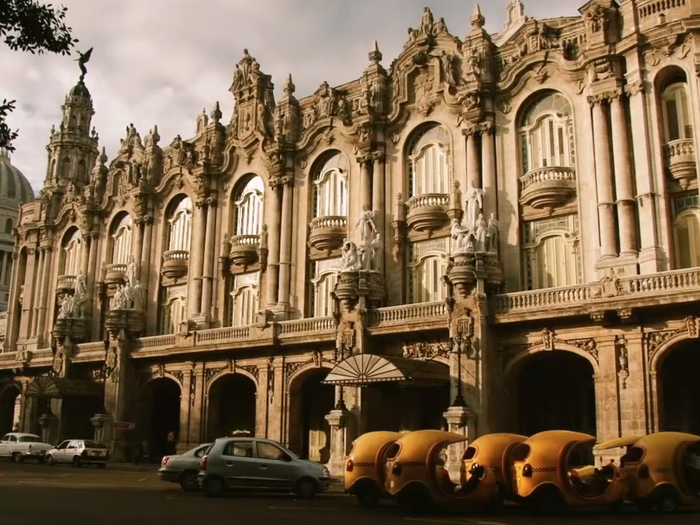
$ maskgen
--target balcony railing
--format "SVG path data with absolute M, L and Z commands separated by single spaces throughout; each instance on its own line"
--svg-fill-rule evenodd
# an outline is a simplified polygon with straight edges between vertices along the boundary
M 163 264 L 161 272 L 166 278 L 177 278 L 182 277 L 187 274 L 189 259 L 189 251 L 183 250 L 170 250 L 163 253 Z
M 73 290 L 76 276 L 72 275 L 62 275 L 57 277 L 57 284 L 56 289 L 58 293 Z
M 402 325 L 412 321 L 428 321 L 438 318 L 443 318 L 447 319 L 447 307 L 443 300 L 437 302 L 421 303 L 380 308 L 372 311 L 370 319 L 371 326 Z
M 113 263 L 111 264 L 107 264 L 105 268 L 106 271 L 105 276 L 105 282 L 114 284 L 122 282 L 126 278 L 127 268 L 127 264 L 117 263 Z
M 671 176 L 678 181 L 683 190 L 687 189 L 692 180 L 697 177 L 696 158 L 694 148 L 694 139 L 681 139 L 669 142 L 664 147 L 666 165 Z
M 657 25 L 660 17 L 664 16 L 668 22 L 681 19 L 690 15 L 690 8 L 689 4 L 691 0 L 642 0 L 637 3 L 637 8 L 638 14 L 642 28 Z
M 343 216 L 324 216 L 312 219 L 310 226 L 309 244 L 316 249 L 322 251 L 330 251 L 341 247 L 343 240 L 347 234 L 347 217 Z
M 280 337 L 300 335 L 305 335 L 317 333 L 332 333 L 335 329 L 335 321 L 333 317 L 322 317 L 318 318 L 302 319 L 280 322 Z
M 258 258 L 258 251 L 260 248 L 260 235 L 236 235 L 231 238 L 230 243 L 231 247 L 229 256 L 233 264 L 237 266 L 246 267 L 254 263 Z
M 572 167 L 552 166 L 535 169 L 528 172 L 520 178 L 521 186 L 521 202 L 537 209 L 551 209 L 564 203 L 576 194 L 576 172 Z
M 409 228 L 419 231 L 433 231 L 440 228 L 446 223 L 448 218 L 447 213 L 450 198 L 449 194 L 433 193 L 417 195 L 409 199 L 406 203 L 407 214 L 406 218 Z

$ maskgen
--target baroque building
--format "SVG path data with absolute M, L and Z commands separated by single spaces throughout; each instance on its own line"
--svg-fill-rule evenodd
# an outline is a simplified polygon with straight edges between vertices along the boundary
M 156 126 L 142 136 L 129 124 L 116 157 L 109 162 L 91 125 L 94 102 L 82 77 L 66 98 L 61 125 L 51 133 L 45 184 L 38 199 L 23 206 L 16 229 L 6 350 L 0 356 L 0 422 L 4 431 L 10 407 L 20 398 L 20 428 L 44 434 L 50 441 L 85 435 L 109 442 L 115 459 L 127 458 L 132 447 L 145 438 L 154 456 L 166 452 L 168 434 L 175 431 L 180 449 L 240 430 L 275 439 L 339 473 L 348 444 L 358 433 L 381 429 L 447 428 L 471 437 L 494 431 L 534 432 L 555 427 L 585 431 L 604 439 L 665 429 L 700 433 L 700 391 L 691 377 L 700 360 L 700 221 L 695 128 L 700 122 L 700 0 L 590 0 L 577 16 L 536 20 L 526 16 L 520 0 L 509 0 L 504 30 L 489 35 L 477 4 L 467 35 L 456 36 L 426 8 L 400 55 L 386 68 L 376 43 L 360 78 L 334 88 L 324 81 L 314 93 L 298 100 L 290 74 L 276 102 L 272 79 L 246 49 L 235 69 L 231 89 L 236 108 L 228 122 L 217 105 L 197 117 L 194 136 L 163 145 Z

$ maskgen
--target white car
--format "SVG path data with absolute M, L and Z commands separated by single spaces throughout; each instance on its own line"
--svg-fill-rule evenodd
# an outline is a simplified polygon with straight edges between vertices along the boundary
M 43 443 L 40 437 L 33 434 L 14 432 L 4 435 L 0 441 L 0 458 L 10 458 L 16 463 L 20 463 L 26 459 L 33 459 L 43 463 L 45 462 L 45 456 L 46 452 L 53 448 L 53 445 Z
M 59 463 L 69 463 L 76 467 L 92 464 L 96 465 L 100 468 L 105 468 L 108 457 L 108 449 L 104 444 L 98 443 L 92 440 L 66 440 L 46 453 L 46 461 L 50 466 Z

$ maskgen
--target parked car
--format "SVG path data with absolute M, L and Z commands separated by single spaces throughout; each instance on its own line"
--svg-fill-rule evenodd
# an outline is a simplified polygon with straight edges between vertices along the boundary
M 61 463 L 69 463 L 76 467 L 80 467 L 84 465 L 95 465 L 99 468 L 105 468 L 109 455 L 108 448 L 103 444 L 90 440 L 66 440 L 46 453 L 46 462 L 50 465 Z
M 166 456 L 162 459 L 161 466 L 158 472 L 158 477 L 163 481 L 175 483 L 179 483 L 183 490 L 188 491 L 195 491 L 199 489 L 199 485 L 198 476 L 201 459 L 211 444 L 203 444 L 179 455 Z
M 46 452 L 54 446 L 43 442 L 40 437 L 33 434 L 14 432 L 7 434 L 0 439 L 0 458 L 11 458 L 15 463 L 20 463 L 26 459 L 32 459 L 44 464 Z
M 219 497 L 229 490 L 253 490 L 283 492 L 291 492 L 302 498 L 310 498 L 328 489 L 330 482 L 330 473 L 326 467 L 318 463 L 301 459 L 289 450 L 272 440 L 251 438 L 218 438 L 202 458 L 198 477 L 200 485 L 209 497 Z

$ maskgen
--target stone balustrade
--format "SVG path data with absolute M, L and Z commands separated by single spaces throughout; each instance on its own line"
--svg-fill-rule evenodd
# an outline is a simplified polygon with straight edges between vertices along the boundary
M 690 0 L 642 0 L 637 3 L 637 11 L 643 29 L 649 26 L 655 26 L 662 22 L 658 19 L 663 15 L 667 21 L 677 20 L 689 16 L 690 6 Z
M 680 139 L 674 141 L 668 142 L 664 147 L 666 166 L 671 176 L 678 181 L 682 189 L 687 189 L 692 180 L 697 176 L 696 165 L 696 159 L 693 139 Z
M 310 224 L 309 244 L 314 248 L 320 251 L 330 251 L 339 248 L 347 234 L 347 217 L 343 216 L 325 216 L 313 218 Z
M 412 304 L 380 308 L 372 311 L 370 315 L 370 326 L 404 325 L 408 322 L 437 319 L 447 319 L 447 307 L 444 301 L 435 302 Z
M 433 193 L 415 195 L 406 202 L 406 207 L 407 211 L 406 220 L 409 228 L 419 231 L 433 231 L 443 226 L 448 221 L 447 211 L 450 199 L 449 194 Z
M 64 293 L 73 290 L 76 278 L 76 276 L 72 275 L 61 275 L 57 277 L 57 282 L 56 289 L 57 293 Z
M 189 251 L 183 250 L 172 250 L 163 252 L 163 265 L 161 271 L 166 278 L 175 278 L 182 277 L 187 274 L 189 261 Z
M 528 172 L 520 178 L 521 188 L 521 202 L 537 209 L 550 209 L 562 204 L 576 194 L 576 173 L 575 168 L 559 166 L 552 166 L 535 169 Z
M 230 247 L 229 257 L 235 266 L 244 267 L 244 268 L 253 264 L 258 258 L 258 251 L 260 248 L 260 235 L 235 235 L 230 240 Z
M 316 334 L 320 333 L 327 334 L 334 334 L 336 326 L 334 317 L 322 317 L 320 318 L 311 318 L 279 322 L 280 327 L 279 334 L 280 338 L 303 335 Z
M 251 334 L 251 326 L 239 326 L 235 327 L 227 327 L 202 330 L 195 332 L 194 337 L 194 342 L 195 346 L 201 346 L 221 344 L 239 340 L 245 340 L 249 338 Z
M 108 284 L 115 284 L 122 283 L 126 277 L 127 269 L 127 264 L 119 263 L 113 263 L 111 264 L 107 264 L 105 268 L 105 282 Z

